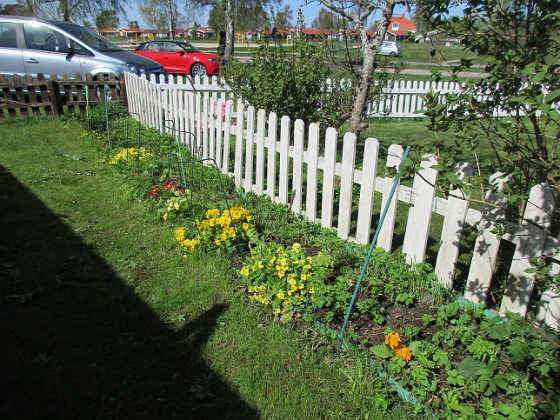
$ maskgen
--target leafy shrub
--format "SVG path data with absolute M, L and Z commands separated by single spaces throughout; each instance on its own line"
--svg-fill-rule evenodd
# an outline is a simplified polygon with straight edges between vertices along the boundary
M 251 213 L 245 208 L 236 206 L 222 211 L 216 208 L 208 210 L 202 220 L 195 220 L 195 229 L 189 229 L 186 227 L 181 227 L 176 230 L 175 239 L 180 242 L 184 252 L 185 257 L 192 252 L 198 247 L 228 249 L 242 247 L 246 247 L 249 241 L 250 230 L 255 226 L 251 223 L 252 217 Z
M 339 126 L 345 118 L 341 113 L 341 108 L 337 97 L 346 91 L 335 83 L 328 89 L 327 78 L 332 77 L 328 60 L 323 47 L 309 41 L 303 35 L 296 38 L 292 47 L 286 47 L 280 44 L 270 44 L 267 36 L 262 36 L 258 47 L 253 49 L 250 63 L 232 61 L 222 74 L 236 96 L 242 98 L 255 108 L 273 112 L 280 116 L 289 116 L 292 120 L 301 119 L 307 123 L 320 122 L 330 126 Z
M 302 312 L 313 304 L 314 294 L 327 279 L 334 263 L 330 257 L 321 253 L 314 257 L 307 256 L 302 249 L 300 244 L 296 243 L 289 247 L 280 246 L 276 244 L 263 242 L 251 251 L 251 255 L 247 258 L 240 273 L 247 282 L 250 299 L 266 306 L 270 306 L 274 315 L 279 317 L 284 321 L 291 319 L 294 314 Z

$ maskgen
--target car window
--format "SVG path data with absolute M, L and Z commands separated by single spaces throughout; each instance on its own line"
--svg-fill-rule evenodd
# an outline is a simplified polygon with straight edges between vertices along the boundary
M 17 23 L 7 22 L 0 22 L 0 47 L 9 48 L 17 48 L 16 27 Z
M 52 29 L 46 27 L 33 24 L 24 24 L 24 35 L 26 44 L 28 49 L 57 52 L 67 50 L 69 49 L 69 40 L 62 34 Z
M 160 44 L 155 42 L 154 43 L 148 44 L 146 48 L 144 49 L 147 51 L 156 52 L 160 52 Z
M 182 48 L 178 45 L 174 43 L 168 42 L 164 42 L 166 43 L 162 43 L 162 47 L 161 51 L 164 52 L 175 52 L 181 49 Z
M 123 51 L 122 48 L 91 30 L 77 25 L 63 22 L 56 25 L 70 34 L 75 37 L 88 46 L 100 52 L 116 52 Z

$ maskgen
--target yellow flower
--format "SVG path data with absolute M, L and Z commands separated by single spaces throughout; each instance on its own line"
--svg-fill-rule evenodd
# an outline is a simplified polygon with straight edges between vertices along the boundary
M 186 229 L 185 227 L 180 227 L 176 230 L 175 237 L 177 241 L 182 241 L 185 239 L 185 235 Z
M 396 355 L 402 357 L 405 361 L 407 363 L 411 360 L 412 356 L 412 352 L 411 351 L 408 347 L 404 346 L 403 346 L 396 351 Z
M 395 349 L 399 348 L 401 344 L 401 340 L 399 334 L 396 332 L 391 332 L 385 336 L 385 344 L 388 345 L 393 349 Z

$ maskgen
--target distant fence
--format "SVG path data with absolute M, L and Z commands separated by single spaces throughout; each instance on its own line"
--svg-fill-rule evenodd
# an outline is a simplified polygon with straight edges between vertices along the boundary
M 53 75 L 49 78 L 41 73 L 35 78 L 28 74 L 23 77 L 16 75 L 10 76 L 0 75 L 0 119 L 27 116 L 49 115 L 60 116 L 66 110 L 72 112 L 85 112 L 87 106 L 102 103 L 106 97 L 112 101 L 116 101 L 126 105 L 126 94 L 123 82 L 113 75 L 109 75 L 103 79 L 95 80 L 91 74 L 87 74 L 84 81 L 79 73 L 72 78 L 67 75 L 60 77 Z
M 389 146 L 387 155 L 380 156 L 380 142 L 369 137 L 359 149 L 355 135 L 349 132 L 343 137 L 341 154 L 338 132 L 330 127 L 322 138 L 318 124 L 305 125 L 300 119 L 292 123 L 288 117 L 280 118 L 237 102 L 235 110 L 233 101 L 217 97 L 220 91 L 205 91 L 179 88 L 173 85 L 163 86 L 127 73 L 126 82 L 130 112 L 143 124 L 173 134 L 176 139 L 186 145 L 201 159 L 213 159 L 221 171 L 232 176 L 237 186 L 260 195 L 268 195 L 274 202 L 290 205 L 291 211 L 329 228 L 335 228 L 340 238 L 367 245 L 380 218 L 373 208 L 385 208 L 394 179 L 377 176 L 381 157 L 387 167 L 397 167 L 402 160 L 403 148 L 398 145 Z M 503 300 L 499 304 L 500 312 L 511 311 L 526 315 L 534 285 L 534 275 L 526 272 L 530 257 L 546 254 L 557 259 L 556 251 L 560 246 L 560 240 L 548 236 L 544 230 L 550 225 L 554 207 L 553 193 L 543 184 L 533 188 L 523 224 L 506 224 L 506 233 L 501 239 L 492 233 L 494 221 L 503 216 L 498 207 L 489 206 L 480 211 L 470 208 L 463 191 L 456 190 L 448 200 L 436 196 L 437 171 L 435 158 L 430 156 L 414 179 L 412 188 L 400 185 L 381 228 L 377 246 L 389 251 L 395 248 L 394 242 L 402 242 L 402 249 L 411 263 L 425 261 L 428 240 L 434 214 L 441 219 L 442 228 L 438 238 L 439 248 L 435 262 L 435 270 L 441 283 L 450 287 L 455 279 L 462 235 L 467 225 L 474 226 L 478 232 L 474 246 L 465 252 L 472 254 L 464 297 L 476 303 L 486 302 L 489 295 L 501 245 L 506 241 L 513 243 L 515 247 Z M 537 312 L 539 322 L 558 328 L 560 324 L 560 296 L 553 291 L 543 293 Z M 399 220 L 407 220 L 403 235 L 395 235 L 397 212 L 407 212 Z M 484 199 L 499 206 L 504 199 L 490 190 Z M 494 178 L 498 190 L 506 182 L 497 174 Z M 464 165 L 459 173 L 469 173 L 469 165 Z M 357 163 L 357 155 L 364 157 Z
M 464 89 L 460 83 L 448 81 L 433 82 L 429 81 L 396 81 L 389 86 L 383 89 L 376 99 L 368 102 L 364 113 L 369 117 L 400 118 L 422 118 L 425 105 L 425 95 L 430 92 L 447 93 L 461 93 Z M 172 88 L 180 90 L 185 90 L 203 93 L 208 91 L 214 99 L 220 98 L 226 100 L 231 98 L 231 89 L 226 85 L 220 82 L 217 77 L 192 77 L 179 76 L 174 78 L 172 82 L 166 82 L 163 77 L 159 80 L 151 79 L 163 88 Z M 504 116 L 508 114 L 501 110 L 496 110 L 495 116 Z M 326 84 L 327 88 L 336 81 L 327 78 Z M 486 95 L 480 94 L 476 98 L 482 101 Z M 342 85 L 349 83 L 344 80 L 337 80 Z

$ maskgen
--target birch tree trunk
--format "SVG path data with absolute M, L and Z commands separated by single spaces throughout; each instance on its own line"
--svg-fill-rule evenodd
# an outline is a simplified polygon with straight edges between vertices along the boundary
M 393 12 L 395 6 L 398 0 L 387 0 L 380 2 L 374 0 L 347 2 L 343 1 L 319 0 L 322 4 L 353 24 L 354 29 L 359 33 L 361 46 L 363 57 L 363 63 L 362 68 L 358 71 L 355 83 L 356 88 L 354 101 L 349 119 L 349 126 L 348 131 L 355 133 L 357 137 L 368 126 L 364 121 L 364 112 L 373 80 L 373 76 L 376 66 L 376 58 L 382 42 L 384 40 Z M 365 25 L 367 20 L 373 12 L 381 8 L 381 4 L 383 5 L 382 10 L 382 15 L 378 22 L 375 35 L 369 40 Z
M 224 60 L 230 60 L 233 55 L 234 49 L 234 38 L 235 34 L 234 29 L 234 0 L 226 0 L 226 8 L 225 12 L 226 24 L 226 42 L 224 54 Z

